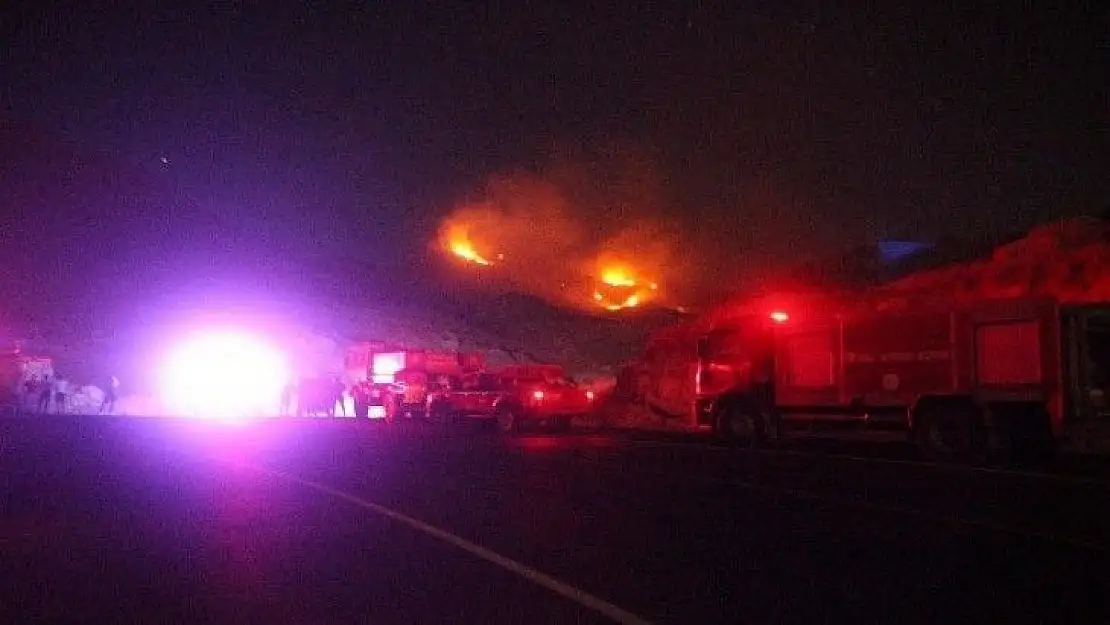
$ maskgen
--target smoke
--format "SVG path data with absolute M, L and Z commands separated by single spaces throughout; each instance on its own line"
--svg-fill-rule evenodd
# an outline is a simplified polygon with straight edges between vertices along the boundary
M 642 150 L 612 149 L 555 153 L 543 167 L 502 173 L 489 178 L 475 194 L 458 204 L 443 222 L 436 250 L 455 261 L 458 277 L 493 290 L 526 292 L 556 304 L 596 311 L 649 304 L 692 308 L 745 287 L 775 279 L 780 270 L 829 253 L 846 241 L 845 224 L 830 217 L 835 210 L 816 202 L 784 174 L 759 169 L 736 174 L 716 199 L 676 195 L 675 188 L 707 188 L 689 177 L 699 175 L 674 167 L 666 174 Z M 490 266 L 477 266 L 449 253 L 460 239 L 469 243 Z M 607 272 L 621 283 L 634 282 L 635 286 L 614 286 L 603 279 Z
M 658 175 L 645 159 L 614 152 L 583 158 L 555 157 L 543 171 L 518 171 L 493 175 L 475 197 L 461 203 L 443 220 L 436 246 L 443 252 L 455 252 L 461 275 L 493 289 L 523 291 L 556 304 L 594 310 L 644 304 L 650 300 L 657 304 L 676 305 L 688 271 L 679 260 L 691 237 L 668 218 Z M 457 257 L 464 245 L 469 245 L 477 258 L 490 263 L 481 267 Z M 605 285 L 604 276 L 620 274 L 627 283 Z

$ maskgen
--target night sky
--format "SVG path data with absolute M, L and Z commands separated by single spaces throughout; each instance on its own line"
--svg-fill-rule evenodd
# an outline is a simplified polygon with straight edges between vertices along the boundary
M 930 2 L 913 11 L 880 3 L 828 2 L 548 3 L 432 3 L 411 1 L 386 3 L 135 3 L 88 10 L 105 3 L 7 3 L 1 22 L 5 158 L 4 291 L 33 290 L 41 300 L 89 308 L 106 293 L 117 299 L 202 275 L 296 290 L 322 272 L 352 268 L 350 281 L 420 261 L 441 218 L 498 172 L 547 172 L 553 160 L 633 157 L 652 178 L 651 214 L 672 224 L 675 240 L 690 240 L 728 280 L 743 273 L 743 259 L 793 255 L 882 238 L 934 238 L 970 229 L 1013 230 L 1059 216 L 1103 211 L 1108 203 L 1110 30 L 1105 3 L 1047 3 L 1037 12 L 1018 2 L 971 10 Z M 92 187 L 58 173 L 75 163 L 94 163 Z M 73 287 L 51 294 L 64 275 Z M 582 219 L 607 207 L 582 206 Z

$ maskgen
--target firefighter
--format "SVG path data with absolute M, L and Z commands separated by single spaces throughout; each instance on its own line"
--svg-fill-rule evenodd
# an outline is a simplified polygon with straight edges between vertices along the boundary
M 112 414 L 115 408 L 120 381 L 114 376 L 110 376 L 104 392 L 104 396 L 99 410 L 99 414 Z
M 53 387 L 55 406 L 55 412 L 64 414 L 68 412 L 67 400 L 68 396 L 68 387 L 69 383 L 67 379 L 55 377 L 54 388 Z
M 329 417 L 335 417 L 337 413 L 337 407 L 340 414 L 347 416 L 345 412 L 344 399 L 346 388 L 342 380 L 337 376 L 331 381 L 329 398 L 330 397 L 328 413 Z
M 283 386 L 281 396 L 281 405 L 280 412 L 281 416 L 293 416 L 293 400 L 296 389 L 294 382 L 290 381 Z
M 53 385 L 49 375 L 45 375 L 41 381 L 38 388 L 38 400 L 37 404 L 39 413 L 45 414 L 49 411 Z
M 33 411 L 38 396 L 37 394 L 40 388 L 40 380 L 35 376 L 31 376 L 25 382 L 23 388 L 23 393 L 20 399 L 21 410 L 29 412 Z
M 358 418 L 369 418 L 369 394 L 367 388 L 367 384 L 364 380 L 353 385 L 351 391 L 354 407 L 354 416 Z

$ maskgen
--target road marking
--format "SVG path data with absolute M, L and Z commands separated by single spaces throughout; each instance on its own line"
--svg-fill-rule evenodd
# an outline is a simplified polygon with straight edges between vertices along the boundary
M 840 460 L 854 462 L 914 467 L 939 471 L 979 473 L 989 475 L 1026 478 L 1065 483 L 1110 488 L 1110 481 L 1093 478 L 999 468 L 950 465 L 920 461 L 864 457 L 845 454 L 825 453 L 783 449 L 748 449 L 708 443 L 696 443 L 676 441 L 662 441 L 628 438 L 622 440 L 634 446 L 645 447 L 701 449 L 706 450 L 734 452 L 740 451 L 769 456 L 790 456 L 806 458 Z
M 1109 550 L 1106 545 L 1066 536 L 1006 525 L 978 519 L 934 514 L 910 508 L 879 504 L 863 500 L 829 496 L 801 489 L 761 484 L 749 481 L 720 479 L 702 476 L 695 476 L 679 473 L 622 467 L 620 471 L 652 476 L 687 480 L 736 488 L 764 494 L 784 495 L 798 499 L 908 517 L 939 524 L 973 527 L 999 533 L 1037 539 L 1081 549 L 1102 552 Z M 601 466 L 601 461 L 580 456 L 573 456 L 578 460 Z
M 293 482 L 324 493 L 408 526 L 451 545 L 521 577 L 535 584 L 623 625 L 650 625 L 650 622 L 613 604 L 512 559 L 495 552 L 447 531 L 385 506 L 369 501 L 319 482 L 308 480 L 289 474 L 250 464 L 243 464 L 239 466 Z

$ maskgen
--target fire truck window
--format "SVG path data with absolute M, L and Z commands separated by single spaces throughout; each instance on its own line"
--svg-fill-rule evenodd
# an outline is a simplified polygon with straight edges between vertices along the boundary
M 497 376 L 486 374 L 481 374 L 463 379 L 463 390 L 468 391 L 495 391 L 501 389 L 501 384 Z
M 435 379 L 430 385 L 438 389 L 445 390 L 451 390 L 459 387 L 459 380 L 451 376 L 443 375 L 439 375 Z
M 1110 324 L 1098 324 L 1092 323 L 1088 328 L 1087 336 L 1089 381 L 1092 387 L 1103 389 L 1110 385 Z
M 740 354 L 744 353 L 744 349 L 743 334 L 738 330 L 731 329 L 727 330 L 719 330 L 711 332 L 705 337 L 705 348 L 707 355 L 715 356 Z
M 1040 339 L 1040 324 L 1036 320 L 983 325 L 976 329 L 977 373 L 979 382 L 985 384 L 1007 385 L 1040 383 L 1042 379 Z

